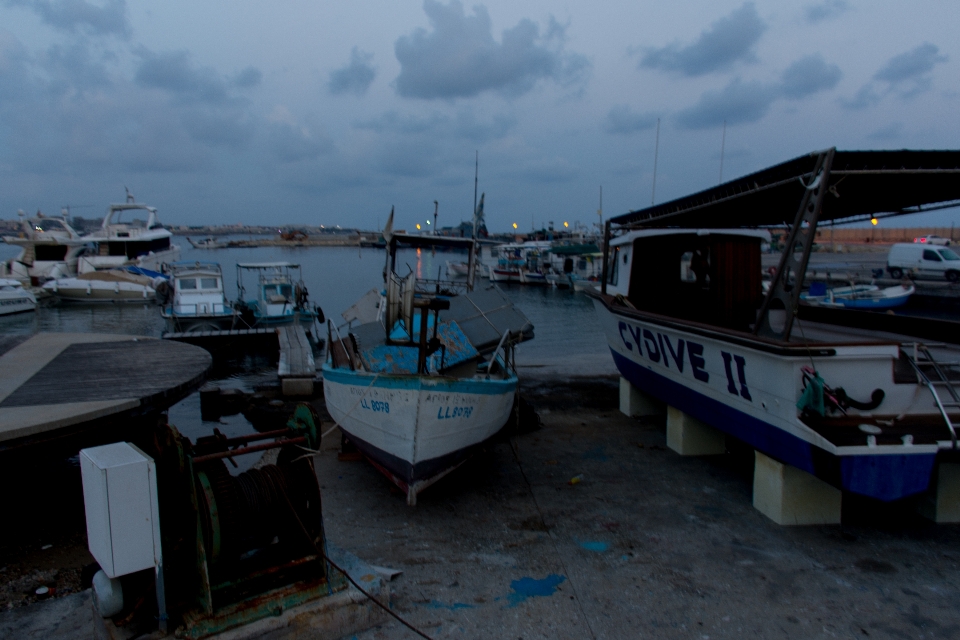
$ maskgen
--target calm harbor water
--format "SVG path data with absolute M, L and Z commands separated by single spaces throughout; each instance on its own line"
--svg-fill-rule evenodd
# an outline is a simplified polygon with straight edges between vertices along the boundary
M 592 302 L 583 293 L 509 284 L 500 286 L 535 326 L 535 339 L 518 347 L 517 357 L 521 375 L 595 375 L 616 373 L 605 339 L 598 328 Z M 381 288 L 385 256 L 384 250 L 340 247 L 271 247 L 198 250 L 191 247 L 184 238 L 178 238 L 183 260 L 203 260 L 221 263 L 227 297 L 232 300 L 237 297 L 237 263 L 285 261 L 300 264 L 312 304 L 319 304 L 327 317 L 342 325 L 341 313 L 373 287 Z M 165 328 L 156 304 L 43 305 L 37 312 L 0 318 L 0 334 L 47 332 L 89 332 L 130 334 L 159 337 Z M 439 269 L 444 273 L 446 261 L 463 259 L 461 254 L 411 250 L 400 253 L 398 272 L 407 274 L 407 265 L 422 277 L 436 277 Z M 242 370 L 232 371 L 218 381 L 221 386 L 251 390 L 255 385 L 275 381 L 275 366 L 256 361 Z M 192 437 L 209 433 L 211 424 L 200 423 L 198 394 L 194 394 L 171 409 L 171 421 Z M 242 416 L 224 417 L 220 429 L 228 434 L 248 432 L 249 428 Z M 0 244 L 0 261 L 16 255 L 16 247 Z M 249 295 L 253 281 L 246 273 L 243 278 Z M 486 279 L 480 279 L 481 287 L 489 284 Z

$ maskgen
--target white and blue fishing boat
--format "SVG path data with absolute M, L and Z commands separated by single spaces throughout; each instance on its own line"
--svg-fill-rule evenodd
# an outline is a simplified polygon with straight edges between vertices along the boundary
M 466 461 L 470 455 L 504 427 L 514 405 L 518 382 L 512 355 L 515 343 L 532 337 L 533 327 L 494 285 L 474 290 L 476 245 L 473 239 L 384 234 L 388 243 L 385 288 L 374 290 L 343 315 L 351 324 L 337 330 L 329 321 L 328 357 L 322 368 L 326 406 L 348 441 L 406 494 L 408 504 L 415 505 L 418 493 Z M 468 250 L 470 269 L 466 280 L 440 282 L 415 279 L 414 272 L 403 278 L 396 273 L 398 244 L 408 247 L 440 246 Z
M 876 285 L 858 284 L 841 287 L 828 287 L 822 282 L 812 282 L 809 290 L 801 295 L 801 300 L 809 304 L 827 307 L 834 307 L 867 310 L 883 311 L 904 306 L 915 292 L 915 287 L 911 285 L 899 285 L 882 288 Z
M 161 316 L 165 319 L 168 332 L 188 332 L 215 331 L 234 328 L 238 315 L 225 298 L 221 268 L 218 263 L 205 261 L 182 261 L 168 265 L 169 281 L 158 283 L 157 290 L 157 297 L 161 305 Z
M 957 459 L 960 399 L 957 345 L 929 344 L 879 331 L 887 314 L 871 314 L 855 331 L 823 320 L 803 319 L 817 308 L 797 305 L 818 225 L 888 217 L 955 205 L 960 201 L 960 151 L 843 152 L 829 149 L 778 165 L 690 196 L 616 217 L 607 222 L 604 247 L 605 267 L 601 290 L 591 294 L 615 363 L 624 381 L 636 389 L 750 446 L 774 461 L 800 469 L 840 490 L 888 502 L 920 494 L 936 487 L 938 465 Z M 799 249 L 782 254 L 771 288 L 764 295 L 761 285 L 761 244 L 770 238 L 764 227 L 781 226 L 784 219 L 793 221 L 786 246 Z
M 244 325 L 259 328 L 290 324 L 297 322 L 309 326 L 318 320 L 323 322 L 323 317 L 320 307 L 310 307 L 308 290 L 302 278 L 300 265 L 286 262 L 272 262 L 268 263 L 241 263 L 237 265 L 237 278 L 238 296 L 236 308 Z M 253 292 L 256 298 L 248 298 L 244 282 L 244 273 L 248 273 L 247 280 L 254 279 Z

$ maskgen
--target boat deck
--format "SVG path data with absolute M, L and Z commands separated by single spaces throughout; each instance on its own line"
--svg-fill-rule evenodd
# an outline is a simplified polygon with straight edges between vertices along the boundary
M 55 438 L 61 430 L 102 418 L 127 412 L 165 409 L 198 387 L 212 364 L 211 356 L 203 349 L 185 344 L 127 335 L 56 333 L 41 333 L 31 336 L 14 336 L 0 340 L 0 450 L 13 448 L 21 444 Z

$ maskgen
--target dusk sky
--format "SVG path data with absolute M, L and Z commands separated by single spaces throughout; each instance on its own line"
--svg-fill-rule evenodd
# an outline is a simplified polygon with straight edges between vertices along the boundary
M 469 219 L 473 205 L 475 151 L 479 151 L 479 183 L 491 232 L 566 222 L 596 223 L 600 186 L 605 217 L 651 204 L 657 119 L 661 122 L 655 198 L 658 203 L 715 185 L 721 178 L 721 140 L 726 120 L 722 178 L 733 178 L 818 149 L 960 149 L 960 3 L 835 0 L 794 3 L 765 1 L 603 2 L 393 0 L 234 2 L 87 0 L 0 0 L 0 218 L 14 218 L 18 209 L 56 214 L 67 204 L 77 216 L 100 217 L 109 202 L 123 201 L 125 185 L 141 201 L 157 207 L 165 224 L 310 224 L 376 228 L 396 205 L 396 229 L 430 218 L 437 199 L 441 227 Z M 889 224 L 949 224 L 960 216 L 952 210 Z

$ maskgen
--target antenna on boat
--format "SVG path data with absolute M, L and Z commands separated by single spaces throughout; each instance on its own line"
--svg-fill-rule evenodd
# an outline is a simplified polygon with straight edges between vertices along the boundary
M 476 239 L 477 229 L 477 223 L 476 219 L 477 205 L 478 179 L 478 150 L 476 150 L 475 165 L 475 179 L 474 202 L 473 211 L 474 215 L 473 238 Z
M 602 206 L 602 185 L 600 185 L 599 206 L 597 213 L 600 219 L 599 228 L 603 229 Z
M 657 120 L 656 136 L 655 147 L 655 154 L 653 176 L 653 182 L 651 202 L 651 207 L 655 202 L 655 192 L 657 171 L 658 153 L 659 141 L 660 121 L 660 117 Z
M 130 193 L 129 189 L 125 186 L 124 187 L 126 194 L 126 202 L 129 203 L 134 203 L 135 201 L 135 197 Z
M 725 145 L 725 141 L 726 119 L 723 122 L 723 129 L 721 146 L 720 165 L 719 180 L 718 184 L 722 184 L 723 166 Z

